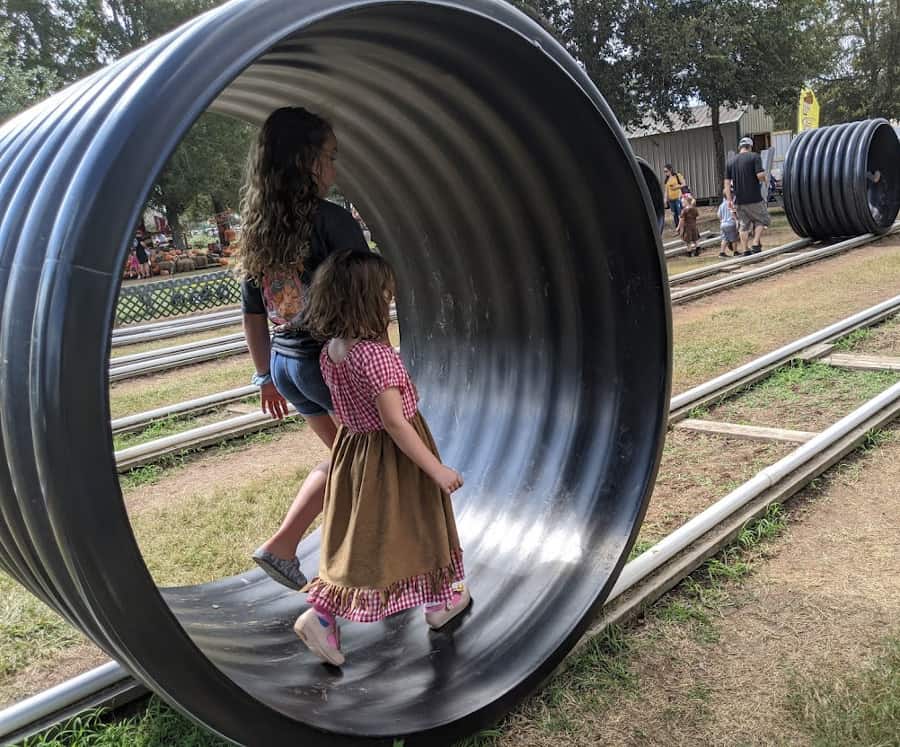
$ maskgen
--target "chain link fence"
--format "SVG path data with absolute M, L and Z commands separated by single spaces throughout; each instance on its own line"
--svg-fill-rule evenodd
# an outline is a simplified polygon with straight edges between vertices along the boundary
M 206 274 L 155 282 L 124 288 L 119 295 L 115 324 L 119 325 L 151 320 L 234 304 L 241 300 L 240 286 L 231 272 L 226 270 Z

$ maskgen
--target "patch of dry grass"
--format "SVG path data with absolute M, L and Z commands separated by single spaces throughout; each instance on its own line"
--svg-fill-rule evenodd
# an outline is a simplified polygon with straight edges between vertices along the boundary
M 247 354 L 217 360 L 196 365 L 114 383 L 110 387 L 110 405 L 112 418 L 134 414 L 159 407 L 216 393 L 248 384 L 252 371 L 252 362 Z
M 673 392 L 677 393 L 842 318 L 895 295 L 900 287 L 900 237 L 892 236 L 846 254 L 674 308 Z

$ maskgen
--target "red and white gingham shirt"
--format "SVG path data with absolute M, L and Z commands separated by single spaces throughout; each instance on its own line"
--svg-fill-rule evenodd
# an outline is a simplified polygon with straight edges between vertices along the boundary
M 350 349 L 343 361 L 335 363 L 328 354 L 328 344 L 323 347 L 320 358 L 320 364 L 324 380 L 330 390 L 336 415 L 342 424 L 352 431 L 365 433 L 380 430 L 384 428 L 375 403 L 377 397 L 387 389 L 396 388 L 401 392 L 404 416 L 408 421 L 417 411 L 418 394 L 398 353 L 389 345 L 369 340 L 361 340 Z

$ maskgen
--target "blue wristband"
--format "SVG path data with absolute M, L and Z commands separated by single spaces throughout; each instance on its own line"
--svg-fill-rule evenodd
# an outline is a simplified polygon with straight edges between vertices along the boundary
M 250 384 L 256 386 L 261 387 L 272 382 L 272 378 L 270 372 L 266 372 L 265 374 L 260 374 L 256 373 L 252 376 Z

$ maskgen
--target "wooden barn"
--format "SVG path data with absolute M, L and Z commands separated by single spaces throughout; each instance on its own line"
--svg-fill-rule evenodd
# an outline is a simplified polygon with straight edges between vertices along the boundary
M 646 122 L 626 130 L 627 137 L 636 155 L 644 158 L 662 179 L 663 165 L 670 163 L 682 174 L 698 200 L 718 201 L 723 186 L 717 183 L 711 121 L 709 107 L 702 105 L 690 108 L 690 116 L 685 122 L 675 116 L 671 126 L 662 123 Z M 771 138 L 774 127 L 773 119 L 759 106 L 748 106 L 736 108 L 722 107 L 720 111 L 720 126 L 723 137 L 725 153 L 737 151 L 738 141 L 745 136 L 753 137 L 755 151 L 760 151 L 771 146 Z

